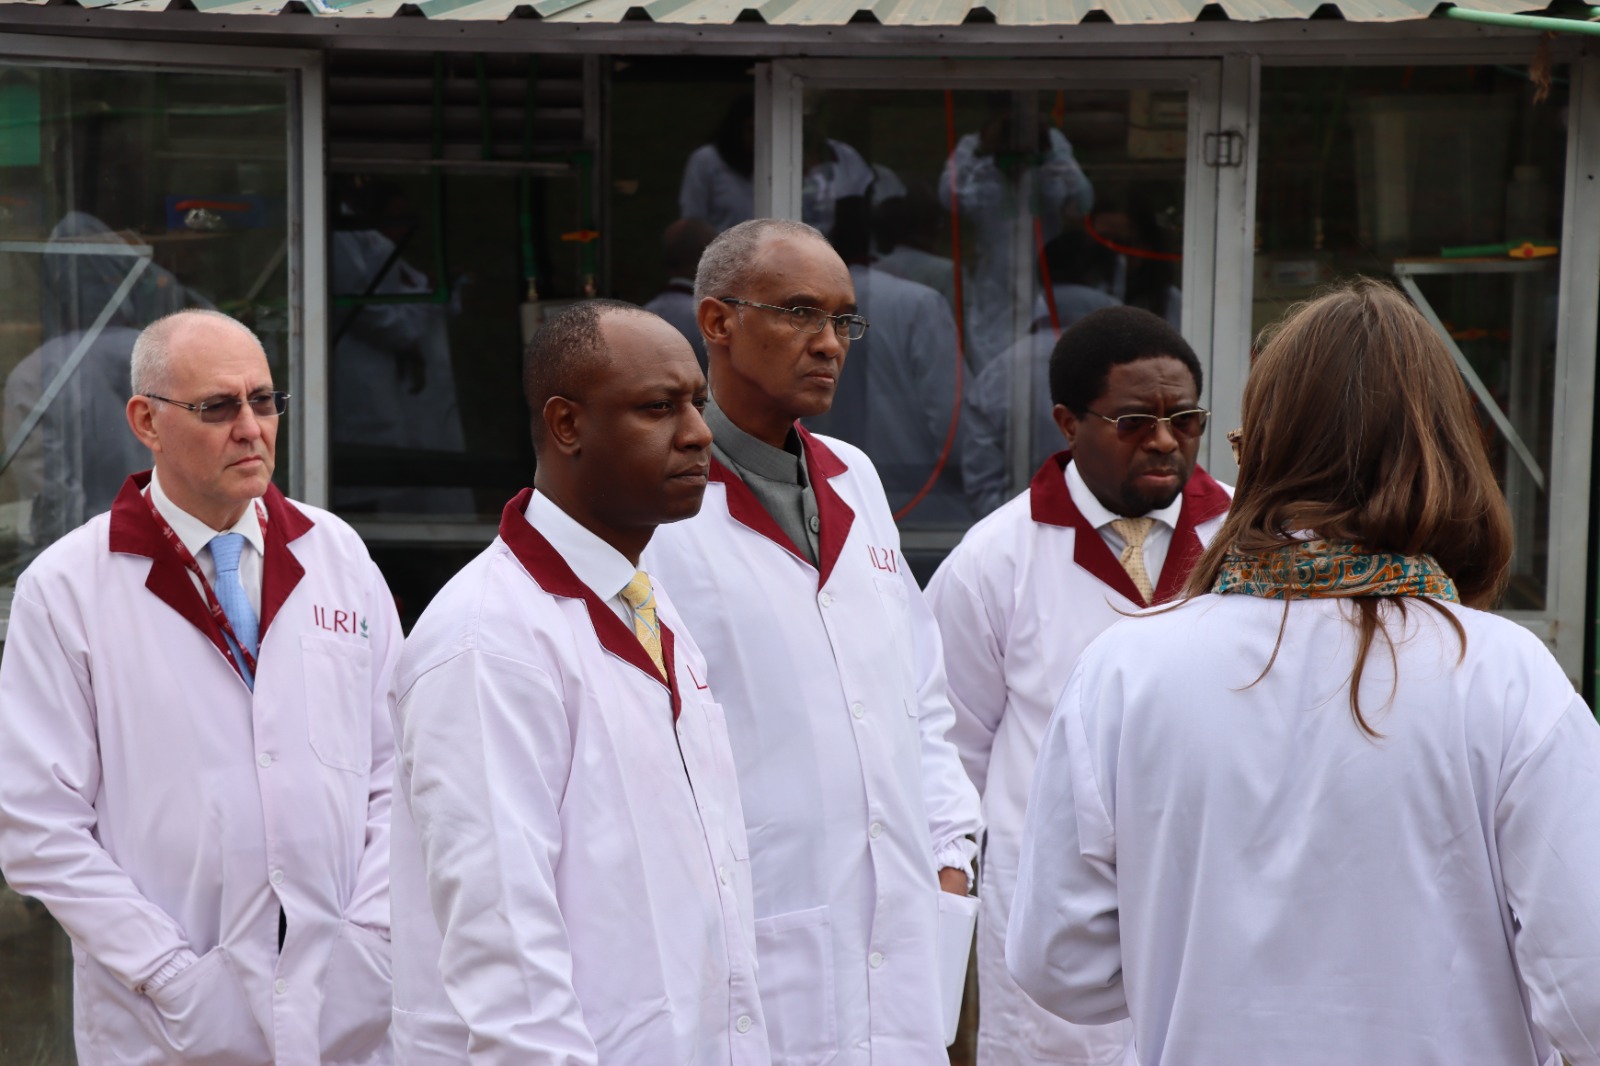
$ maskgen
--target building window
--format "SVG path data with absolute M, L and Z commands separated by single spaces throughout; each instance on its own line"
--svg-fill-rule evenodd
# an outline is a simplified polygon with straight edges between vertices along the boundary
M 1388 278 L 1405 290 L 1446 340 L 1474 394 L 1486 441 L 1513 515 L 1516 544 L 1506 610 L 1544 611 L 1550 585 L 1549 515 L 1562 211 L 1567 150 L 1568 69 L 1559 66 L 1542 77 L 1519 65 L 1317 69 L 1272 67 L 1262 72 L 1261 138 L 1253 322 L 1258 330 L 1327 283 L 1358 274 Z

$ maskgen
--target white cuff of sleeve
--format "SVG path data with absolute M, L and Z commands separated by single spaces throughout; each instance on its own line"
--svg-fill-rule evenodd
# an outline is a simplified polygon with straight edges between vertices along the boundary
M 145 995 L 160 988 L 197 961 L 198 957 L 193 951 L 185 948 L 175 952 L 138 990 Z
M 967 877 L 969 885 L 974 881 L 973 861 L 977 851 L 976 843 L 968 837 L 963 836 L 954 839 L 935 849 L 934 858 L 936 871 L 946 868 L 951 868 L 963 871 Z

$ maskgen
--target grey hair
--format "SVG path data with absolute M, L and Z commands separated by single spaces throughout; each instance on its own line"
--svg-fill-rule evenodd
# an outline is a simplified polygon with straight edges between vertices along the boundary
M 201 318 L 224 322 L 240 330 L 259 346 L 259 340 L 249 328 L 224 313 L 208 309 L 192 308 L 178 311 L 158 319 L 143 330 L 135 341 L 130 362 L 130 381 L 133 395 L 148 395 L 154 392 L 163 392 L 170 386 L 171 344 L 173 335 L 186 321 Z
M 720 233 L 706 248 L 700 259 L 695 280 L 694 295 L 697 302 L 707 297 L 720 298 L 737 293 L 742 288 L 751 264 L 768 236 L 812 238 L 828 244 L 826 236 L 814 227 L 806 223 L 787 219 L 761 218 L 743 222 Z

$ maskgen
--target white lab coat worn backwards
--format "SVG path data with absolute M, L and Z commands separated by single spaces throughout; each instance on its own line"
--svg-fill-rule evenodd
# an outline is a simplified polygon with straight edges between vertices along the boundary
M 897 1066 L 941 1061 L 945 1055 L 937 954 L 940 921 L 968 923 L 974 901 L 938 891 L 937 868 L 967 866 L 979 820 L 977 796 L 945 734 L 951 723 L 938 633 L 899 549 L 899 537 L 872 465 L 858 448 L 798 428 L 819 513 L 820 570 L 804 559 L 738 476 L 713 459 L 711 481 L 699 516 L 657 530 L 643 564 L 668 587 L 708 658 L 711 683 L 726 711 L 752 853 L 760 985 L 774 1061 L 790 1066 Z
M 1046 1064 L 1105 1066 L 1122 1062 L 1132 1034 L 1126 1023 L 1087 1027 L 1071 1025 L 1034 1004 L 1005 971 L 1004 946 L 1030 784 L 1044 729 L 1080 653 L 1102 632 L 1144 604 L 1116 556 L 1075 503 L 1064 476 L 1070 453 L 1062 452 L 1045 461 L 1026 491 L 974 526 L 929 582 L 928 599 L 943 636 L 950 695 L 957 719 L 949 734 L 982 796 L 985 826 L 978 941 L 980 1024 L 977 1055 L 980 1066 L 1032 1066 Z M 1201 551 L 1219 529 L 1230 501 L 1230 490 L 1197 467 L 1184 489 L 1177 521 L 1155 589 L 1157 603 L 1180 593 Z M 1153 642 L 1146 654 L 1158 659 L 1165 650 Z
M 224 638 L 143 495 L 147 473 L 130 478 L 112 507 L 43 552 L 18 580 L 0 678 L 0 865 L 11 888 L 41 900 L 73 940 L 76 1054 L 82 1066 L 136 1066 L 383 1063 L 389 1061 L 388 829 L 393 753 L 386 690 L 401 640 L 392 598 L 358 536 L 332 514 L 287 500 L 273 487 L 266 494 L 259 655 L 253 693 L 226 657 Z M 280 906 L 288 936 L 279 954 Z
M 748 852 L 722 713 L 706 686 L 706 666 L 657 575 L 652 575 L 668 682 L 633 633 L 525 516 L 533 491 L 525 490 L 504 510 L 498 539 L 449 582 L 427 608 L 408 639 L 395 679 L 399 795 L 394 818 L 393 900 L 396 953 L 394 1036 L 398 1063 L 539 1066 L 620 1066 L 667 1063 L 689 1066 L 767 1066 L 769 1058 L 756 983 Z
M 1347 698 L 1357 639 L 1350 606 L 1333 599 L 1296 600 L 1285 615 L 1282 600 L 1214 594 L 1114 625 L 1084 652 L 1046 730 L 1029 808 L 1007 948 L 1009 967 L 1025 990 L 1050 1011 L 1086 1023 L 1132 1016 L 1138 1063 L 1228 1066 L 1244 1063 L 1559 1066 L 1552 1044 L 1575 1066 L 1600 1064 L 1600 730 L 1555 660 L 1536 637 L 1509 619 L 1441 603 L 1465 633 L 1465 653 L 1449 621 L 1421 602 L 1383 610 L 1393 641 L 1376 640 L 1366 663 L 1359 696 L 1376 739 L 1357 729 Z

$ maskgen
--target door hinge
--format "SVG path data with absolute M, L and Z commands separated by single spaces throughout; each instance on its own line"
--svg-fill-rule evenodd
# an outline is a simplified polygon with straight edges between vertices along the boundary
M 1244 135 L 1235 129 L 1204 134 L 1204 161 L 1206 165 L 1216 167 L 1240 167 L 1244 161 Z

